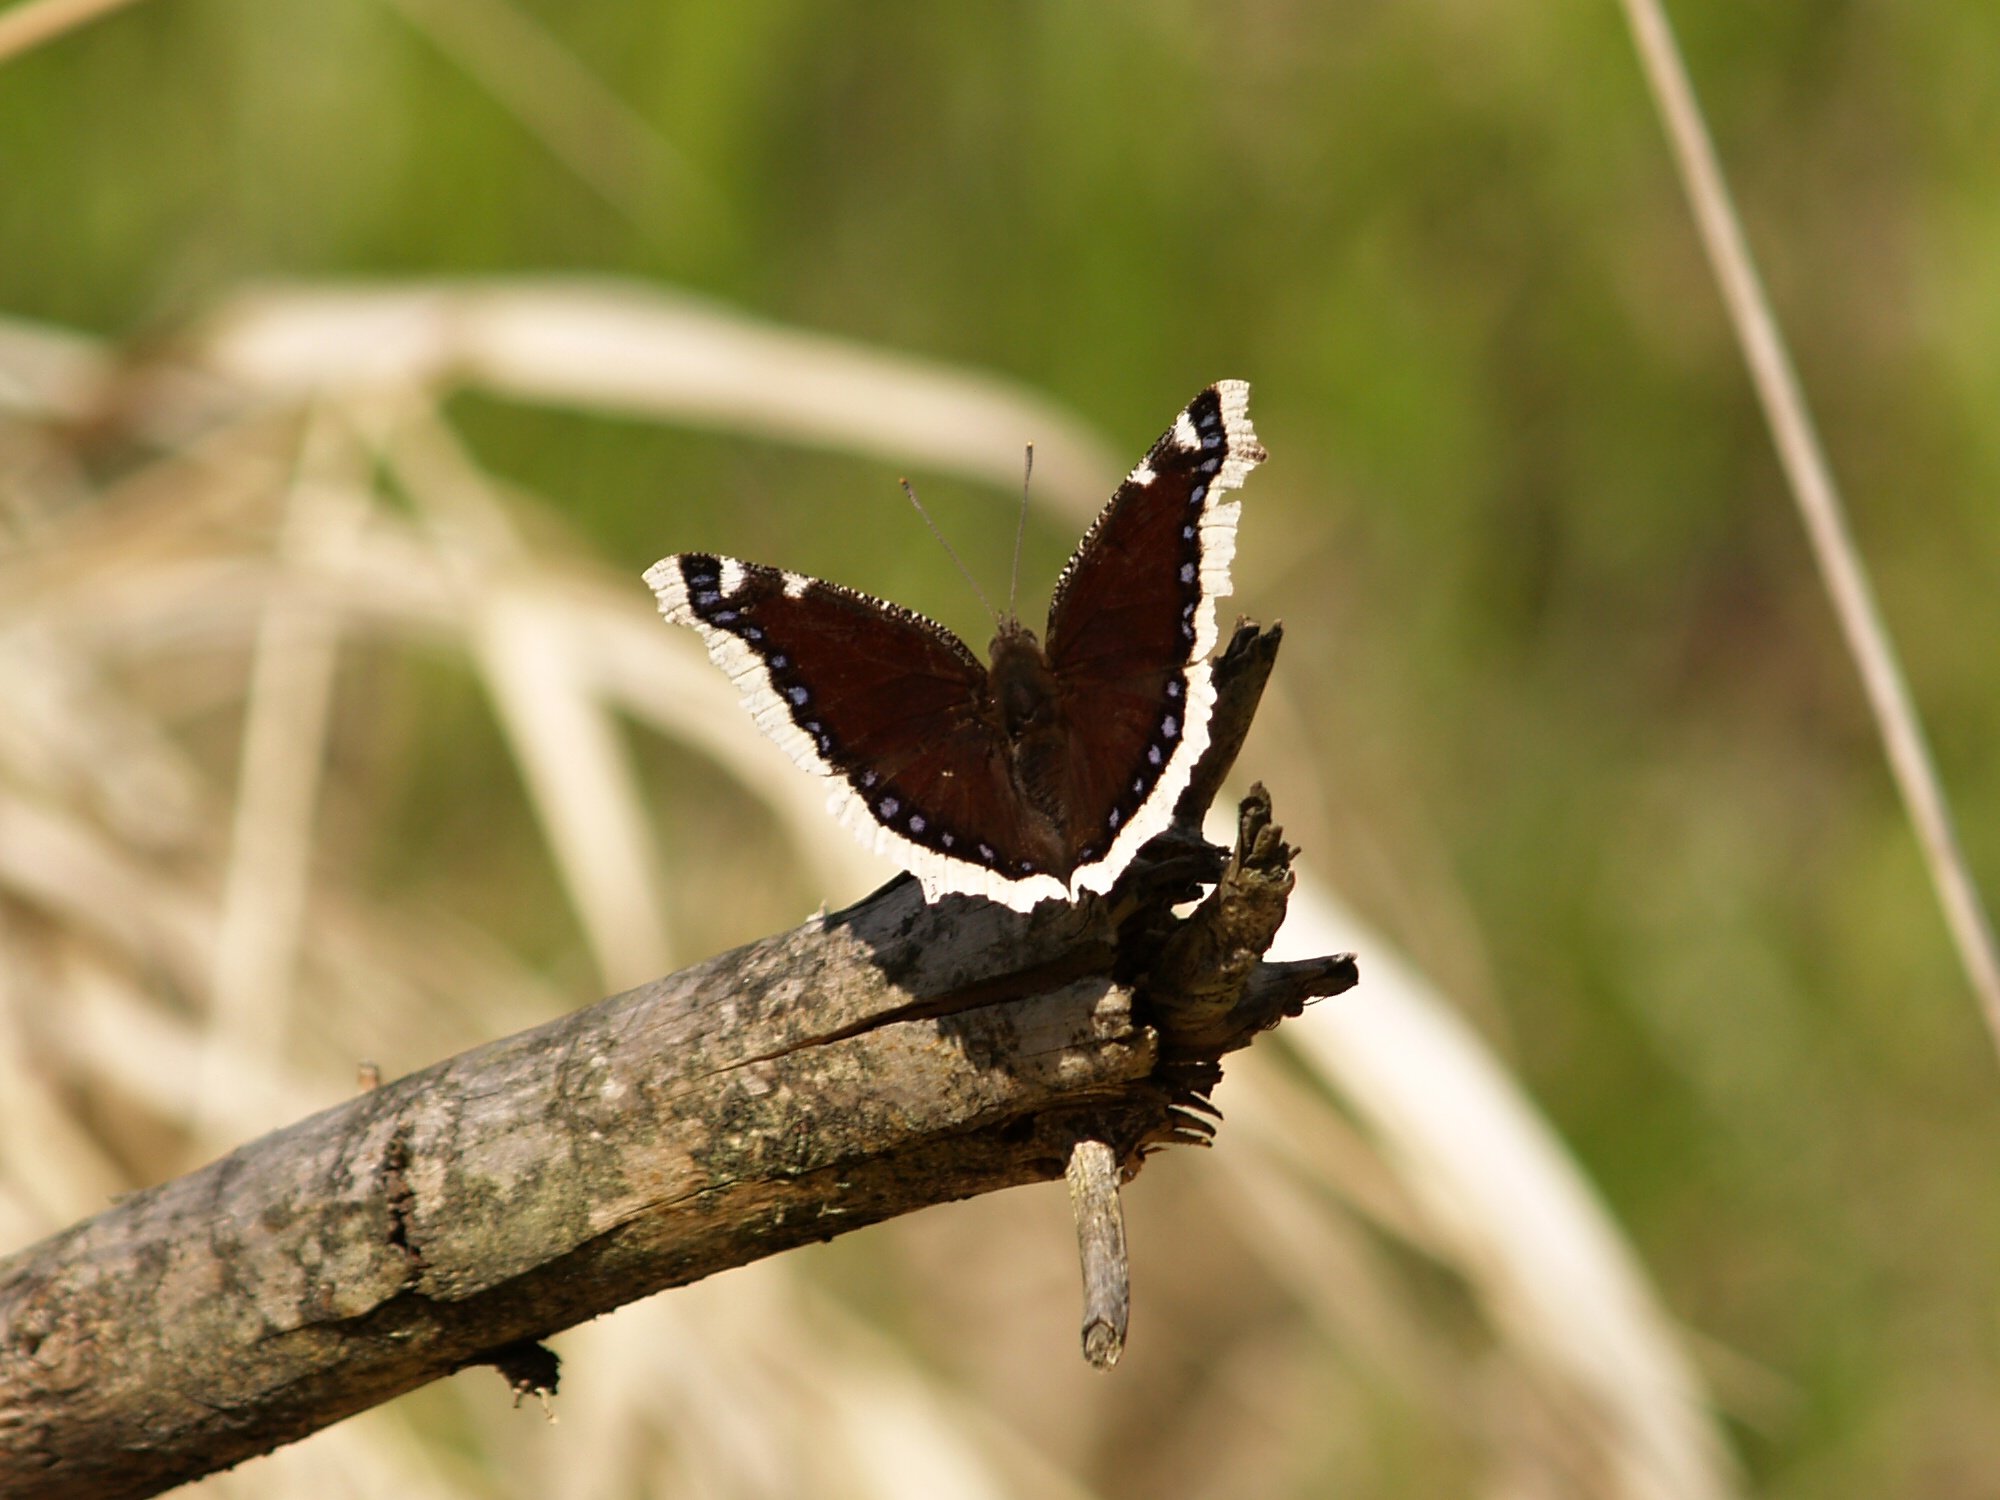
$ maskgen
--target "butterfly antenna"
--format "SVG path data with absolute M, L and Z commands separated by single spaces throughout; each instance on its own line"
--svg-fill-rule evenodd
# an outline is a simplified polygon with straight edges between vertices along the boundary
M 1033 468 L 1034 446 L 1030 441 L 1026 446 L 1024 462 L 1021 504 L 1017 520 L 1017 528 L 1010 579 L 1008 620 L 1017 622 L 1018 578 L 1029 498 L 1029 483 Z
M 913 486 L 907 478 L 901 478 L 899 482 L 906 496 L 923 520 L 933 536 L 946 552 L 988 612 L 998 623 L 999 617 L 992 607 L 990 601 L 948 540 L 944 536 L 918 498 Z

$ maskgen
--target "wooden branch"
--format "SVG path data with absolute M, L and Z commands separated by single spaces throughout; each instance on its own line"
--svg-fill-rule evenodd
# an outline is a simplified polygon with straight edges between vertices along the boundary
M 1353 983 L 1353 964 L 1260 965 L 1241 945 L 1266 920 L 1232 917 L 1236 896 L 1210 897 L 1204 927 L 1234 934 L 1226 984 L 1185 984 L 1202 951 L 1170 909 L 1194 893 L 1190 862 L 1215 878 L 1213 857 L 1164 839 L 1107 899 L 1021 915 L 969 898 L 925 906 L 913 881 L 899 880 L 860 904 L 388 1084 L 254 1142 L 190 1175 L 128 1196 L 100 1215 L 0 1262 L 0 1495 L 145 1496 L 254 1456 L 468 1364 L 495 1363 L 518 1394 L 553 1391 L 557 1372 L 540 1338 L 660 1289 L 923 1206 L 1063 1174 L 1081 1141 L 1095 1143 L 1084 1193 L 1092 1214 L 1116 1213 L 1116 1177 L 1163 1143 L 1206 1140 L 1217 1059 L 1305 998 Z M 1261 801 L 1246 804 L 1245 836 L 1267 865 L 1289 857 Z M 1122 1270 L 1109 1300 L 1123 1342 Z

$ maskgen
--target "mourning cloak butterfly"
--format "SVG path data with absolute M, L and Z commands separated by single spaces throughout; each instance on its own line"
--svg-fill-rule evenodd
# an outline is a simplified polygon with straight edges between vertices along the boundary
M 759 565 L 698 553 L 668 556 L 646 572 L 666 619 L 695 628 L 760 726 L 804 768 L 833 780 L 828 808 L 863 839 L 916 874 L 929 901 L 951 892 L 984 896 L 1018 910 L 1108 889 L 1143 844 L 1165 828 L 1209 741 L 1217 599 L 1228 593 L 1239 504 L 1225 498 L 1265 456 L 1247 415 L 1248 384 L 1224 380 L 1197 394 L 1119 487 L 1066 565 L 1055 588 L 1044 646 L 1013 618 L 1001 622 L 984 667 L 959 638 L 925 616 L 836 585 Z

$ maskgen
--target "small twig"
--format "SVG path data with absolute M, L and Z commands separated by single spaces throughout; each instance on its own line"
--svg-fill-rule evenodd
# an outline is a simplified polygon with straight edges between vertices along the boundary
M 1120 1167 L 1115 1151 L 1101 1140 L 1079 1140 L 1071 1150 L 1066 1172 L 1078 1240 L 1083 1282 L 1084 1308 L 1081 1337 L 1084 1357 L 1095 1369 L 1110 1370 L 1123 1353 L 1130 1301 L 1129 1269 L 1123 1217 L 1119 1196 Z
M 1217 702 L 1210 726 L 1211 742 L 1176 810 L 1177 819 L 1198 828 L 1203 815 L 1218 796 L 1249 731 L 1284 636 L 1281 622 L 1261 631 L 1252 621 L 1240 620 L 1215 668 Z
M 1847 524 L 1841 500 L 1784 342 L 1767 299 L 1660 0 L 1622 0 L 1639 55 L 1663 121 L 1707 251 L 1830 596 L 1857 667 L 1905 807 L 1917 831 L 1926 864 L 1996 1049 L 2000 1051 L 2000 947 L 1957 837 L 1946 798 L 1909 691 Z
M 1294 878 L 1291 869 L 1292 850 L 1283 840 L 1265 789 L 1257 783 L 1239 806 L 1238 843 L 1211 892 L 1187 919 L 1177 924 L 1148 971 L 1146 988 L 1162 1038 L 1163 1055 L 1174 1058 L 1213 1057 L 1245 1044 L 1256 1031 L 1276 1021 L 1277 1015 L 1250 1017 L 1243 1008 L 1246 988 L 1283 921 Z

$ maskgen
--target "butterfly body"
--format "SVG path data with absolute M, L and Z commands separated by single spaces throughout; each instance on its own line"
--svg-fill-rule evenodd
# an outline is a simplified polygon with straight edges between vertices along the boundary
M 646 574 L 668 619 L 693 627 L 740 690 L 754 718 L 801 766 L 829 778 L 835 815 L 918 876 L 929 899 L 951 892 L 982 895 L 1020 909 L 1107 889 L 1145 841 L 1166 827 L 1207 741 L 1216 599 L 1228 591 L 1237 504 L 1219 499 L 1265 457 L 1247 418 L 1247 385 L 1232 380 L 1200 392 L 1119 488 L 1062 572 L 1043 638 L 1010 619 L 1002 623 L 983 665 L 955 635 L 915 612 L 816 579 L 702 553 L 668 556 Z

